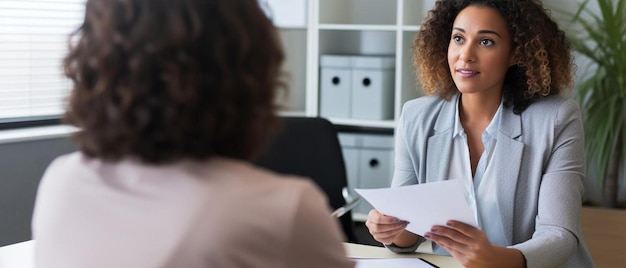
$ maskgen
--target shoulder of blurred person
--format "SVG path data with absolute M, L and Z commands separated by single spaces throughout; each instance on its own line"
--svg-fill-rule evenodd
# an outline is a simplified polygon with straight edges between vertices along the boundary
M 342 238 L 336 220 L 331 217 L 326 198 L 314 183 L 304 178 L 281 175 L 255 167 L 244 161 L 217 157 L 207 161 L 183 161 L 155 166 L 132 159 L 124 159 L 113 163 L 91 158 L 79 152 L 57 158 L 47 170 L 40 186 L 36 216 L 33 220 L 33 234 L 37 241 L 37 262 L 47 264 L 41 267 L 76 267 L 93 263 L 96 258 L 99 265 L 89 267 L 118 267 L 131 264 L 135 267 L 248 267 L 253 266 L 276 267 L 352 267 L 340 242 Z M 86 238 L 90 241 L 89 247 L 83 244 Z M 99 253 L 94 259 L 93 252 Z M 152 252 L 163 252 L 156 255 Z

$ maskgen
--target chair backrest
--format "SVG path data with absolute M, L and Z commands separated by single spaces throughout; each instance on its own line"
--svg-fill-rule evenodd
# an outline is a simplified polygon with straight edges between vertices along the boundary
M 266 152 L 256 161 L 257 165 L 264 167 L 279 173 L 297 175 L 310 178 L 326 193 L 331 207 L 336 209 L 346 204 L 342 194 L 342 189 L 347 186 L 347 178 L 345 165 L 335 126 L 326 119 L 315 117 L 284 117 L 282 128 L 272 141 Z M 350 213 L 346 213 L 339 218 L 347 241 L 356 243 L 356 236 L 354 232 L 354 224 Z

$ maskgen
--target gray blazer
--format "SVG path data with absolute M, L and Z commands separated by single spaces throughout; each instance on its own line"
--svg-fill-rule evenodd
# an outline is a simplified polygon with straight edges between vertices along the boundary
M 492 165 L 498 182 L 497 188 L 498 204 L 509 246 L 521 251 L 526 259 L 527 267 L 594 267 L 581 233 L 579 217 L 583 194 L 583 180 L 585 176 L 584 147 L 584 136 L 579 108 L 573 100 L 552 96 L 533 103 L 520 115 L 514 114 L 511 108 L 503 107 Z M 452 143 L 453 125 L 458 97 L 454 96 L 449 102 L 437 97 L 424 97 L 409 101 L 404 105 L 396 132 L 395 165 L 392 187 L 443 180 L 447 179 Z

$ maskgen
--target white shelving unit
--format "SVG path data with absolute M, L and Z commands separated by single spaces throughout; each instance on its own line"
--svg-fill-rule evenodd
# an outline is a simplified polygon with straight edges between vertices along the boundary
M 294 10 L 295 14 L 306 14 L 305 25 L 295 26 L 282 26 L 277 23 L 287 56 L 284 69 L 288 76 L 289 96 L 282 96 L 278 101 L 285 109 L 284 113 L 311 116 L 319 116 L 319 100 L 320 56 L 324 54 L 374 55 L 393 55 L 396 59 L 394 87 L 387 89 L 393 92 L 393 118 L 388 120 L 368 120 L 344 118 L 329 118 L 333 123 L 346 126 L 369 127 L 388 129 L 394 128 L 402 106 L 407 101 L 421 95 L 417 88 L 412 61 L 411 43 L 426 13 L 434 4 L 435 0 L 265 0 L 271 5 L 279 5 L 283 2 L 300 1 L 302 5 L 295 5 L 307 10 Z M 279 18 L 274 21 L 280 22 Z
M 393 118 L 385 120 L 370 120 L 346 118 L 328 118 L 332 123 L 343 126 L 372 128 L 386 130 L 393 130 L 404 103 L 421 95 L 421 90 L 417 89 L 416 77 L 412 65 L 412 41 L 426 13 L 434 4 L 435 0 L 258 0 L 272 8 L 272 5 L 281 5 L 278 11 L 285 12 L 284 4 L 296 6 L 300 9 L 281 14 L 273 13 L 274 16 L 286 16 L 286 18 L 273 17 L 278 27 L 287 57 L 284 66 L 289 92 L 287 96 L 280 96 L 278 101 L 284 109 L 281 114 L 288 115 L 311 116 L 320 116 L 320 56 L 325 54 L 366 55 L 392 55 L 395 59 L 394 86 L 388 89 L 393 95 Z M 343 144 L 350 190 L 357 188 L 384 187 L 390 181 L 392 166 L 392 142 L 385 148 L 366 148 L 368 139 L 373 139 L 375 144 L 378 139 L 392 138 L 390 135 L 362 137 L 364 143 L 356 147 Z M 369 208 L 364 206 L 351 212 L 355 221 L 365 221 Z M 373 158 L 381 164 L 376 167 L 369 166 Z M 294 14 L 304 14 L 305 18 L 293 16 Z M 280 21 L 287 21 L 286 25 L 281 25 Z
M 393 108 L 393 118 L 389 120 L 368 120 L 344 118 L 329 118 L 333 123 L 344 126 L 367 127 L 383 129 L 394 129 L 404 103 L 421 95 L 421 90 L 417 89 L 416 77 L 412 63 L 412 41 L 428 11 L 434 6 L 435 0 L 258 0 L 277 5 L 288 3 L 293 5 L 293 1 L 299 2 L 302 9 L 286 15 L 305 14 L 300 26 L 278 25 L 287 57 L 284 69 L 289 74 L 288 81 L 290 92 L 288 96 L 278 101 L 286 108 L 282 114 L 291 115 L 319 116 L 320 85 L 320 56 L 324 54 L 344 54 L 359 55 L 378 54 L 393 55 L 395 59 L 395 72 L 394 87 L 389 89 L 393 92 L 394 99 Z M 369 185 L 381 186 L 391 175 L 378 174 L 373 170 L 367 170 L 367 162 L 369 155 L 358 157 L 356 151 L 349 147 L 344 147 L 344 154 L 351 188 L 365 188 Z M 544 8 L 563 6 L 569 0 L 544 0 Z M 355 210 L 352 217 L 356 221 L 365 221 L 367 215 L 362 211 Z M 365 176 L 360 175 L 354 176 L 357 170 L 365 170 Z M 382 152 L 381 160 L 387 159 Z

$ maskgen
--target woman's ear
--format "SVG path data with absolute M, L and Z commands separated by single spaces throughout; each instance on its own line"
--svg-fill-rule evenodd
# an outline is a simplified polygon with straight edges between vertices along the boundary
M 517 64 L 518 63 L 517 58 L 514 54 L 511 54 L 510 56 L 509 63 L 509 67 L 510 67 Z

